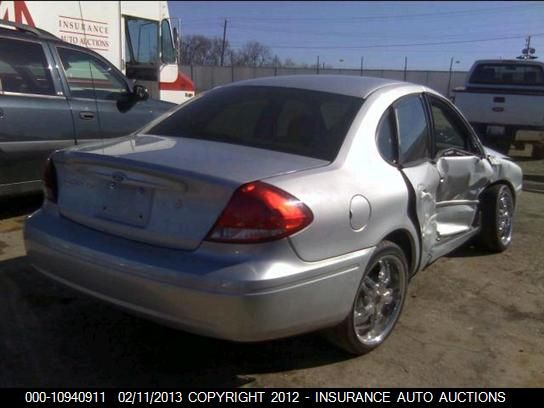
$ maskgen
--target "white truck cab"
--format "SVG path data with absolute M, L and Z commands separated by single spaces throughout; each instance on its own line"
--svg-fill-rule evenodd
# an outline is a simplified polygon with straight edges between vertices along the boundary
M 179 25 L 175 19 L 170 18 L 167 1 L 4 1 L 0 1 L 0 16 L 4 19 L 42 29 L 69 43 L 90 48 L 103 56 L 130 79 L 147 87 L 152 97 L 174 103 L 182 103 L 195 95 L 194 83 L 179 70 L 177 46 L 179 42 Z
M 466 82 L 464 87 L 454 89 L 453 100 L 485 142 L 507 154 L 512 143 L 518 146 L 528 143 L 533 146 L 532 154 L 534 158 L 544 158 L 544 64 L 533 60 L 478 60 L 473 65 L 467 76 Z

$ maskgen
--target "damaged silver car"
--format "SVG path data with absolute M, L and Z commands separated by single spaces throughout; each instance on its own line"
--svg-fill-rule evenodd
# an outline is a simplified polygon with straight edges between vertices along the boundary
M 230 84 L 207 92 L 154 121 L 132 136 L 56 152 L 50 158 L 43 178 L 47 194 L 43 206 L 26 221 L 25 240 L 29 260 L 37 270 L 62 283 L 138 314 L 190 332 L 236 341 L 261 341 L 324 329 L 330 339 L 351 353 L 362 354 L 381 344 L 391 332 L 404 306 L 409 278 L 430 263 L 473 239 L 487 250 L 499 252 L 508 248 L 512 238 L 512 219 L 523 176 L 519 167 L 505 157 L 484 148 L 466 120 L 446 98 L 423 86 L 375 78 L 319 75 L 264 78 Z

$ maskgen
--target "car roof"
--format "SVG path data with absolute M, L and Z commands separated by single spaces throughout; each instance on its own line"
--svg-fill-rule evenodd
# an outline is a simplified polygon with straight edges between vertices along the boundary
M 225 85 L 225 87 L 234 86 L 270 86 L 302 89 L 332 93 L 365 98 L 376 90 L 385 87 L 402 86 L 409 85 L 409 83 L 388 79 L 350 75 L 316 75 L 296 75 L 267 77 L 247 80 Z

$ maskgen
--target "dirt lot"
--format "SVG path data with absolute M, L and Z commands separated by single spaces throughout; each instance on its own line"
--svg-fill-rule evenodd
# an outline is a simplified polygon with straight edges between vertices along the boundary
M 513 245 L 505 254 L 491 255 L 467 248 L 440 260 L 412 279 L 405 310 L 395 331 L 383 346 L 366 356 L 353 358 L 335 349 L 317 335 L 307 335 L 279 341 L 257 344 L 237 344 L 200 337 L 172 330 L 128 315 L 112 307 L 55 284 L 31 269 L 25 261 L 21 230 L 25 215 L 40 203 L 39 197 L 3 202 L 0 216 L 0 387 L 19 386 L 37 387 L 42 386 L 216 386 L 281 387 L 316 386 L 459 386 L 463 387 L 544 386 L 544 254 L 542 240 L 544 229 L 544 194 L 523 192 L 518 209 Z

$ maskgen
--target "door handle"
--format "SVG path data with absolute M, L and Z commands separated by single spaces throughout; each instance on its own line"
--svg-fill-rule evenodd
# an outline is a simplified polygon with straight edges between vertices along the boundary
M 90 120 L 94 119 L 95 115 L 95 113 L 90 111 L 83 111 L 79 113 L 79 117 L 84 120 Z

